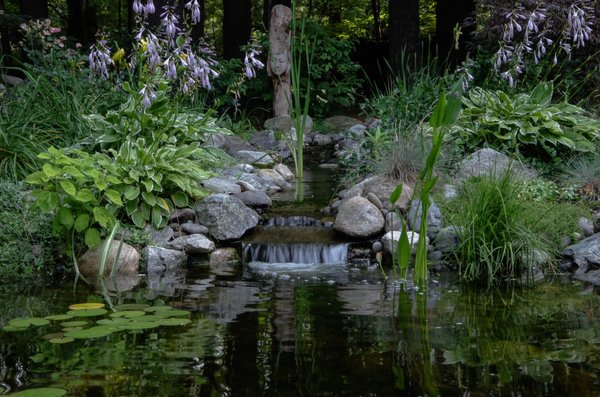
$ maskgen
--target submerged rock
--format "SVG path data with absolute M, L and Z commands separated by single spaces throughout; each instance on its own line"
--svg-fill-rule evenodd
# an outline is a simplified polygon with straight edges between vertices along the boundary
M 196 204 L 195 208 L 197 216 L 201 223 L 208 227 L 210 235 L 220 241 L 238 239 L 244 235 L 247 231 L 253 228 L 258 224 L 259 216 L 255 211 L 249 208 L 239 199 L 235 197 L 223 194 L 216 194 L 208 197 Z
M 349 199 L 340 206 L 334 225 L 334 229 L 347 235 L 359 238 L 366 238 L 374 236 L 383 230 L 385 225 L 384 219 L 379 209 L 367 199 L 363 197 L 357 196 Z
M 143 256 L 146 260 L 148 273 L 160 273 L 166 270 L 178 268 L 185 265 L 187 262 L 188 257 L 184 252 L 176 250 L 153 246 L 146 246 L 143 251 Z

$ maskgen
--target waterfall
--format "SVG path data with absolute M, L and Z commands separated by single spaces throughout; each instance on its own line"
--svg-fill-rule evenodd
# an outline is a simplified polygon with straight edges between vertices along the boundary
M 318 264 L 328 264 L 343 263 L 347 261 L 347 256 L 349 243 L 328 244 L 316 243 L 293 243 L 289 244 L 279 243 L 255 243 L 249 243 L 244 245 L 244 260 L 246 263 L 253 262 L 276 263 Z

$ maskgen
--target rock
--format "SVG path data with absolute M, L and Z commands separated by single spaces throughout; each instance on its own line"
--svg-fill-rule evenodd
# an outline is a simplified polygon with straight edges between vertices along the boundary
M 274 164 L 274 160 L 271 156 L 264 152 L 252 150 L 241 150 L 232 155 L 237 159 L 246 162 L 253 164 L 267 166 Z
M 338 169 L 339 167 L 339 165 L 335 163 L 322 163 L 321 165 L 320 163 L 318 167 L 324 169 Z
M 443 257 L 443 253 L 439 251 L 433 251 L 428 255 L 428 259 L 432 261 L 438 261 L 442 259 Z
M 238 170 L 245 173 L 250 173 L 254 172 L 255 168 L 250 164 L 240 163 L 241 164 L 237 164 L 232 167 L 234 170 Z
M 331 144 L 333 142 L 333 138 L 329 135 L 319 134 L 315 134 L 317 135 L 314 135 L 312 140 L 312 144 L 320 146 Z
M 276 147 L 277 143 L 275 136 L 274 130 L 265 130 L 261 131 L 254 132 L 249 141 L 250 144 L 259 149 L 268 151 L 272 150 Z
M 501 175 L 510 165 L 513 175 L 529 179 L 537 176 L 537 171 L 526 168 L 517 161 L 513 161 L 505 155 L 492 149 L 486 148 L 481 149 L 467 157 L 460 165 L 456 177 L 460 180 L 475 176 Z
M 372 245 L 372 251 L 376 253 L 383 251 L 383 244 L 379 241 L 374 241 Z
M 459 234 L 460 228 L 453 226 L 449 226 L 439 230 L 434 239 L 433 244 L 436 250 L 441 252 L 445 255 L 450 253 L 456 249 L 460 243 Z
M 240 187 L 242 192 L 249 191 L 255 191 L 257 190 L 254 186 L 249 183 L 245 181 L 236 181 L 236 182 Z
M 8 86 L 15 86 L 24 83 L 23 79 L 19 77 L 10 75 L 3 74 L 0 76 L 2 81 Z
M 593 270 L 586 272 L 588 273 L 574 273 L 573 278 L 586 282 L 590 283 L 597 286 L 600 286 L 600 269 L 595 269 L 597 270 Z
M 202 180 L 201 184 L 205 189 L 213 193 L 220 193 L 233 194 L 241 192 L 241 187 L 234 182 L 223 178 L 214 177 L 206 180 Z
M 401 219 L 395 211 L 389 211 L 385 216 L 385 232 L 393 231 L 394 230 L 399 231 L 397 230 L 402 230 L 403 221 Z
M 367 238 L 375 235 L 384 229 L 385 221 L 379 209 L 364 197 L 357 196 L 349 199 L 340 206 L 334 225 L 334 229 L 349 236 L 360 238 Z
M 287 166 L 283 164 L 278 164 L 273 167 L 273 170 L 280 174 L 286 182 L 292 182 L 295 178 L 295 176 Z
M 169 227 L 165 227 L 159 230 L 154 229 L 153 225 L 147 224 L 144 228 L 144 232 L 148 234 L 152 242 L 156 245 L 162 246 L 172 239 L 174 233 L 173 229 Z
M 384 249 L 385 253 L 392 253 L 392 249 L 396 254 L 397 248 L 401 233 L 400 231 L 390 231 L 385 234 L 381 239 Z M 419 237 L 418 233 L 410 231 L 407 231 L 408 240 L 411 246 L 411 253 L 414 254 L 416 253 L 416 249 Z M 426 242 L 429 246 L 429 239 L 430 238 L 426 237 Z
M 379 119 L 374 119 L 369 121 L 368 126 L 367 128 L 372 131 L 382 126 L 382 121 Z
M 210 265 L 214 265 L 227 262 L 237 262 L 241 260 L 236 249 L 232 247 L 225 247 L 223 248 L 219 248 L 211 253 L 210 258 Z
M 284 115 L 268 119 L 267 119 L 263 125 L 265 129 L 270 130 L 285 132 L 289 132 L 292 126 L 292 118 L 288 115 Z
M 181 209 L 177 209 L 173 211 L 169 218 L 169 223 L 185 223 L 189 221 L 194 221 L 196 217 L 195 212 L 192 208 L 183 208 Z
M 243 139 L 237 136 L 232 135 L 218 134 L 213 134 L 207 139 L 206 144 L 214 147 L 222 149 L 229 154 L 233 155 L 241 150 L 246 150 L 253 151 L 257 149 L 251 145 Z
M 588 237 L 594 234 L 594 226 L 593 222 L 589 219 L 584 217 L 580 217 L 578 221 L 578 225 L 585 237 Z
M 208 234 L 208 229 L 206 226 L 193 223 L 185 223 L 181 225 L 181 230 L 191 235 L 196 234 L 201 234 L 205 235 Z
M 357 124 L 360 124 L 360 121 L 354 118 L 346 116 L 341 116 L 333 116 L 326 119 L 323 122 L 324 125 L 335 132 L 341 132 L 345 131 L 349 128 Z
M 215 244 L 205 236 L 201 234 L 191 234 L 193 235 L 179 237 L 172 241 L 167 245 L 167 248 L 179 251 L 183 251 L 189 255 L 193 255 L 207 253 L 213 251 L 215 248 Z
M 443 191 L 444 191 L 443 195 L 446 200 L 450 200 L 457 197 L 458 195 L 456 187 L 450 184 L 445 184 L 443 187 Z
M 366 196 L 366 198 L 380 210 L 383 210 L 383 204 L 382 204 L 380 199 L 373 193 L 372 192 L 368 192 Z
M 363 125 L 361 124 L 355 124 L 346 130 L 346 133 L 353 139 L 358 141 L 363 140 L 365 136 L 365 132 L 367 128 Z
M 571 264 L 570 268 L 576 265 L 575 274 L 579 276 L 584 276 L 586 273 L 600 269 L 600 233 L 597 233 L 573 245 L 569 246 L 562 251 L 566 262 Z
M 287 185 L 287 183 L 281 174 L 271 169 L 261 169 L 256 172 L 256 175 L 266 180 L 272 181 L 275 185 L 282 188 Z
M 407 210 L 408 206 L 413 189 L 413 187 L 405 183 L 402 194 L 393 207 L 389 200 L 392 193 L 400 182 L 392 179 L 384 175 L 377 175 L 366 179 L 346 191 L 345 198 L 352 195 L 362 195 L 366 196 L 370 192 L 377 196 L 382 204 L 384 209 L 388 211 L 394 208 L 398 208 L 402 210 Z
M 433 238 L 439 231 L 443 225 L 441 210 L 433 201 L 431 201 L 427 217 L 427 233 L 428 237 Z M 411 202 L 407 218 L 409 227 L 411 230 L 416 231 L 420 230 L 421 223 L 422 209 L 421 201 L 418 199 Z
M 307 115 L 306 116 L 304 130 L 304 132 L 305 136 L 311 133 L 313 125 L 313 120 L 311 116 Z
M 137 275 L 139 272 L 139 267 L 140 255 L 136 249 L 127 243 L 122 243 L 121 249 L 118 259 L 117 255 L 121 242 L 117 240 L 113 240 L 108 251 L 103 275 L 108 276 L 112 271 L 112 267 L 116 260 L 116 273 L 128 275 Z M 100 264 L 105 242 L 103 242 L 97 248 L 89 249 L 78 259 L 78 266 L 81 273 L 86 277 L 93 278 L 99 275 Z
M 146 260 L 148 273 L 160 273 L 166 270 L 178 268 L 185 265 L 187 262 L 188 257 L 184 252 L 155 246 L 146 246 L 143 251 L 143 256 Z
M 247 174 L 243 174 L 239 177 L 240 181 L 243 181 L 249 184 L 258 190 L 263 190 L 270 194 L 275 193 L 281 191 L 281 188 L 276 185 L 272 179 L 266 179 L 254 174 L 250 174 L 246 173 Z
M 259 216 L 255 211 L 249 208 L 239 199 L 235 197 L 223 194 L 216 194 L 208 197 L 196 204 L 195 208 L 197 216 L 201 223 L 208 227 L 210 235 L 220 241 L 238 239 L 243 236 L 245 232 L 253 228 L 258 224 Z
M 246 191 L 239 193 L 234 196 L 241 200 L 244 204 L 250 207 L 263 209 L 268 208 L 272 206 L 272 200 L 264 191 L 254 190 L 252 191 Z

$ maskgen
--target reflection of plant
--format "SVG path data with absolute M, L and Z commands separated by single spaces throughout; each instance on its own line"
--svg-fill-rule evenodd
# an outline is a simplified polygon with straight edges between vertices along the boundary
M 534 157 L 539 157 L 545 155 L 557 160 L 572 153 L 595 152 L 594 142 L 600 138 L 600 122 L 589 117 L 583 109 L 567 103 L 551 104 L 553 89 L 552 83 L 539 84 L 530 94 L 520 94 L 512 96 L 501 91 L 493 92 L 477 88 L 472 89 L 464 102 L 465 107 L 452 133 L 456 143 L 468 149 L 475 149 L 485 145 L 502 151 Z

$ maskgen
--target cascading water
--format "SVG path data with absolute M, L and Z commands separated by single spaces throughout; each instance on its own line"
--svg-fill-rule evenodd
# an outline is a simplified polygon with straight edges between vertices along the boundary
M 349 243 L 332 244 L 312 243 L 299 243 L 289 244 L 269 243 L 265 244 L 261 243 L 249 243 L 244 248 L 244 257 L 247 262 L 286 263 L 311 264 L 325 264 L 342 263 L 346 262 Z

